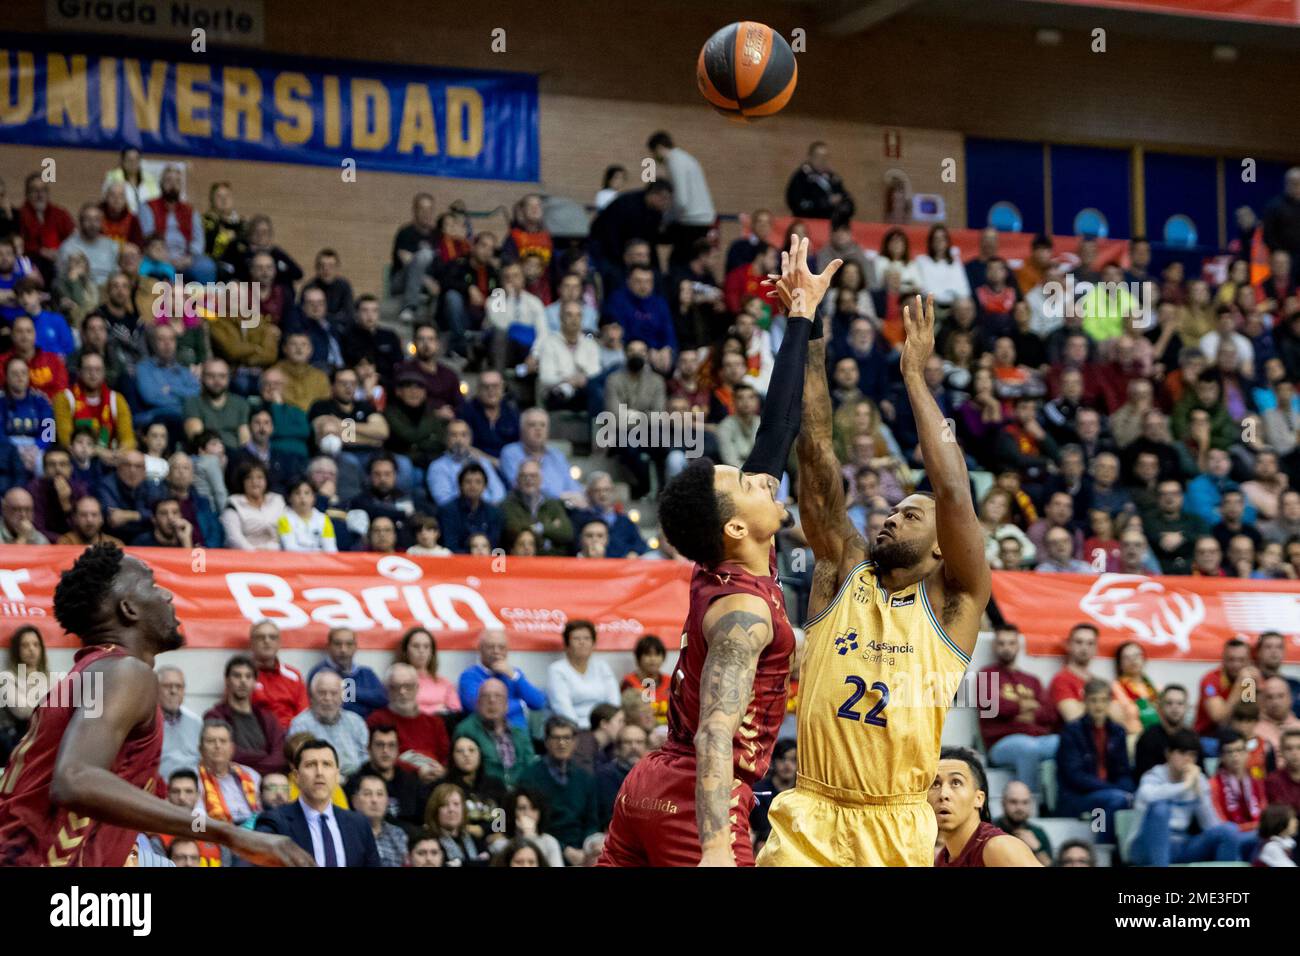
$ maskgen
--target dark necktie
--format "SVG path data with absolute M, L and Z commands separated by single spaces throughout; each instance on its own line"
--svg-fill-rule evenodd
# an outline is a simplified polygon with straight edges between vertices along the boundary
M 334 840 L 333 832 L 328 815 L 322 814 L 319 819 L 325 862 L 326 867 L 339 867 Z

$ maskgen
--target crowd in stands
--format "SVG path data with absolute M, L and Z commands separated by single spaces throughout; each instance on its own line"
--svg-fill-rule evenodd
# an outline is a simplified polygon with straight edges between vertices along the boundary
M 529 193 L 514 204 L 510 224 L 499 236 L 455 205 L 419 192 L 392 240 L 385 288 L 349 276 L 325 240 L 309 273 L 277 243 L 270 218 L 237 211 L 237 183 L 207 185 L 204 212 L 183 197 L 184 170 L 147 174 L 138 149 L 124 148 L 99 197 L 56 196 L 52 184 L 33 172 L 23 182 L 22 205 L 12 206 L 0 183 L 0 543 L 681 560 L 670 544 L 639 525 L 636 502 L 654 491 L 699 452 L 738 465 L 751 449 L 786 318 L 760 285 L 806 217 L 830 219 L 829 242 L 814 251 L 844 264 L 822 306 L 834 407 L 834 448 L 843 466 L 852 522 L 872 537 L 901 497 L 924 486 L 916 428 L 898 368 L 903 306 L 915 294 L 933 295 L 939 317 L 936 352 L 925 369 L 937 405 L 952 422 L 977 484 L 991 567 L 1096 574 L 1107 572 L 1279 579 L 1300 575 L 1300 168 L 1289 175 L 1257 227 L 1269 249 L 1268 271 L 1253 277 L 1247 235 L 1221 277 L 1158 252 L 1139 236 L 1118 261 L 1101 262 L 1095 237 L 1081 237 L 1076 254 L 1038 236 L 1026 261 L 1008 261 L 988 228 L 975 250 L 957 250 L 943 224 L 930 227 L 924 251 L 890 228 L 877 251 L 853 239 L 854 200 L 816 142 L 792 176 L 785 199 L 796 220 L 775 235 L 771 210 L 759 209 L 725 249 L 716 232 L 717 212 L 701 164 L 662 131 L 648 141 L 659 177 L 637 189 L 610 166 L 585 240 L 555 238 L 546 227 L 546 201 Z M 437 675 L 431 635 L 427 653 L 404 641 L 402 666 L 367 686 L 402 750 L 390 756 L 334 681 L 297 679 L 294 701 L 264 689 L 274 653 L 230 662 L 223 715 L 202 726 L 206 781 L 201 761 L 178 792 L 248 811 L 294 790 L 289 742 L 328 739 L 343 786 L 379 777 L 405 815 L 381 817 L 407 834 L 436 832 L 439 847 L 411 858 L 480 863 L 492 843 L 531 840 L 549 862 L 575 863 L 599 828 L 601 779 L 597 771 L 574 809 L 576 779 L 567 768 L 599 732 L 600 752 L 628 762 L 652 742 L 659 722 L 619 700 L 618 688 L 584 640 L 568 641 L 545 692 L 493 666 L 507 657 L 487 641 L 480 672 L 456 688 L 429 682 Z M 1137 808 L 1139 838 L 1155 825 L 1209 830 L 1213 800 L 1189 808 L 1169 795 L 1185 764 L 1149 743 L 1140 774 L 1142 732 L 1164 728 L 1165 743 L 1185 744 L 1180 721 L 1164 722 L 1169 693 L 1143 681 L 1140 646 L 1118 659 L 1105 708 L 1073 651 L 1061 691 L 986 742 L 993 764 L 1014 768 L 1039 797 L 1034 761 L 1055 759 L 1067 812 Z M 1300 736 L 1268 736 L 1262 696 L 1253 721 L 1237 720 L 1242 664 L 1202 688 L 1194 739 L 1199 751 L 1222 753 L 1221 775 L 1245 740 L 1254 780 L 1295 801 Z M 576 424 L 574 451 L 600 443 L 592 436 L 607 411 L 623 423 L 674 412 L 704 421 L 702 448 L 630 441 L 605 449 L 609 470 L 583 472 L 551 441 L 553 426 Z M 549 710 L 541 757 L 517 735 L 524 709 Z M 483 793 L 465 787 L 504 787 L 506 829 L 485 829 Z M 362 796 L 387 859 L 398 859 L 396 834 L 382 829 L 377 786 Z M 1234 777 L 1226 785 L 1234 813 L 1273 802 Z M 403 723 L 441 713 L 469 714 L 433 738 Z M 393 795 L 393 756 L 429 793 Z M 187 296 L 185 282 L 224 283 L 232 296 Z M 811 562 L 788 567 L 789 587 L 806 595 Z M 796 524 L 778 539 L 787 557 L 804 542 Z M 603 705 L 617 710 L 619 729 L 594 727 Z M 248 708 L 261 693 L 275 721 Z M 640 675 L 664 693 L 656 667 Z

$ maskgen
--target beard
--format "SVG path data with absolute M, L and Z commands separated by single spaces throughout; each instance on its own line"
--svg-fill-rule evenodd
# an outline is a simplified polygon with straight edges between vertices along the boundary
M 915 543 L 886 538 L 887 539 L 874 541 L 870 549 L 870 558 L 876 563 L 878 572 L 883 573 L 896 569 L 913 567 L 921 561 L 923 550 Z
M 178 201 L 180 197 L 179 189 L 162 189 L 160 192 L 161 196 L 167 204 L 172 204 Z

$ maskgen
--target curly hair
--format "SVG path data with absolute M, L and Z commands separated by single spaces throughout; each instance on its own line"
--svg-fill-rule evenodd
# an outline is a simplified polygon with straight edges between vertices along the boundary
M 714 462 L 706 456 L 695 460 L 665 486 L 660 498 L 659 519 L 664 535 L 677 551 L 689 559 L 708 568 L 720 563 L 725 556 L 721 532 L 724 524 L 736 513 L 730 495 L 717 493 L 714 486 Z
M 125 553 L 115 545 L 101 544 L 88 548 L 61 577 L 54 593 L 53 607 L 56 620 L 68 633 L 75 634 L 86 644 L 93 643 L 88 637 L 94 626 L 95 620 L 121 568 Z

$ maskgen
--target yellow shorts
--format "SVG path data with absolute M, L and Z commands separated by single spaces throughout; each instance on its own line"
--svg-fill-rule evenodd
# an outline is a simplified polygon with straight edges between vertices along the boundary
M 893 798 L 890 802 L 853 804 L 828 798 L 805 787 L 802 783 L 775 796 L 768 813 L 771 833 L 755 862 L 759 866 L 885 867 L 933 867 L 938 824 L 925 797 Z

